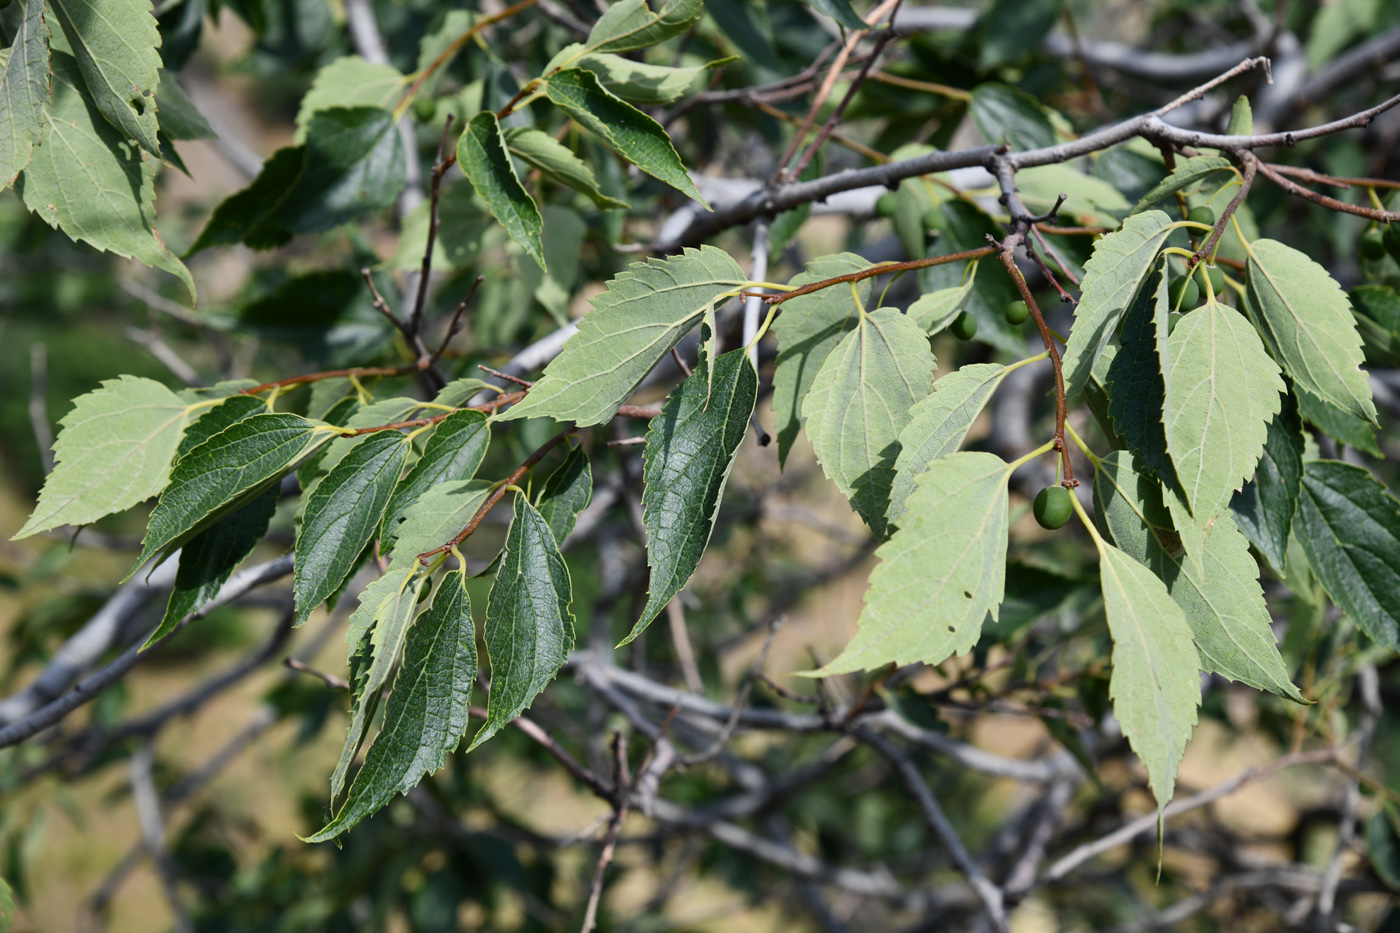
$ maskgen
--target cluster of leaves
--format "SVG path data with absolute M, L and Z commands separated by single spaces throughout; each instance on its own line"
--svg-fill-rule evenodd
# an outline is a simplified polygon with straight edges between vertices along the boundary
M 294 590 L 298 623 L 338 594 L 371 556 L 387 569 L 365 589 L 348 626 L 352 717 L 332 783 L 335 816 L 311 840 L 333 839 L 440 767 L 465 734 L 479 659 L 460 534 L 507 492 L 515 498 L 506 540 L 481 573 L 493 577 L 482 630 L 492 677 L 487 714 L 473 749 L 526 709 L 566 663 L 574 642 L 571 580 L 559 550 L 593 490 L 587 446 L 565 438 L 614 418 L 660 361 L 697 327 L 703 335 L 698 366 L 652 417 L 643 450 L 649 594 L 627 640 L 638 636 L 690 579 L 706 550 L 730 473 L 758 401 L 760 376 L 745 347 L 720 353 L 717 310 L 755 284 L 725 250 L 709 245 L 617 273 L 539 381 L 514 406 L 472 402 L 487 386 L 469 377 L 449 384 L 431 400 L 375 399 L 352 381 L 330 378 L 303 415 L 277 409 L 282 387 L 232 383 L 177 394 L 152 380 L 124 377 L 78 399 L 55 446 L 57 464 L 19 537 L 96 520 L 158 496 L 135 568 L 178 554 L 179 574 L 156 640 L 209 600 L 265 533 L 287 476 L 300 483 Z M 1193 252 L 1210 225 L 1171 217 L 1162 207 L 1222 206 L 1245 181 L 1229 158 L 1205 151 L 1167 167 L 1150 147 L 1129 145 L 1097 156 L 1092 173 L 1061 164 L 1016 175 L 1026 205 L 1048 207 L 1067 191 L 1066 213 L 1113 229 L 1092 245 L 1063 359 L 1064 396 L 1086 402 L 1112 452 L 1094 456 L 1093 519 L 1075 502 L 1099 557 L 1099 592 L 1112 643 L 1112 708 L 1165 807 L 1200 705 L 1200 672 L 1212 672 L 1303 703 L 1275 643 L 1255 555 L 1289 587 L 1322 588 L 1379 647 L 1400 649 L 1400 503 L 1364 468 L 1310 455 L 1303 424 L 1364 449 L 1378 420 L 1363 362 L 1363 336 L 1393 355 L 1400 333 L 1400 302 L 1391 284 L 1368 284 L 1349 298 L 1320 263 L 1257 232 L 1243 207 L 1200 273 Z M 1018 293 L 1015 279 L 976 261 L 930 264 L 919 273 L 922 296 L 907 308 L 869 307 L 880 267 L 848 252 L 816 258 L 785 289 L 846 280 L 772 304 L 777 347 L 771 410 L 782 459 L 804 431 L 823 470 L 881 543 L 856 638 L 818 676 L 946 659 L 976 647 L 1006 601 L 1013 472 L 1053 443 L 1015 461 L 964 447 L 978 417 L 1025 353 L 1020 328 L 1000 312 Z M 164 137 L 207 130 L 161 70 L 154 29 L 143 10 L 89 18 L 52 4 L 62 32 L 51 32 L 42 0 L 26 0 L 3 75 L 7 101 L 27 96 L 33 107 L 7 109 L 6 174 L 29 208 L 73 237 L 193 280 L 153 231 L 152 158 L 174 158 Z M 546 277 L 568 262 L 518 171 L 524 165 L 608 211 L 627 204 L 607 173 L 534 123 L 562 114 L 641 171 L 701 201 L 666 129 L 636 106 L 675 103 L 724 58 L 683 69 L 621 57 L 681 35 L 705 12 L 700 0 L 673 0 L 654 11 L 641 0 L 622 0 L 522 86 L 467 94 L 454 157 L 479 200 Z M 255 181 L 216 209 L 191 251 L 237 243 L 265 250 L 393 204 L 410 158 L 396 120 L 416 91 L 486 20 L 463 12 L 425 42 L 417 78 L 349 56 L 323 67 L 300 106 L 296 144 L 272 155 Z M 981 247 L 998 222 L 944 176 L 904 179 L 893 226 L 913 257 L 951 253 Z M 1068 122 L 1019 90 L 984 83 L 967 103 L 982 134 L 1022 151 L 1054 144 Z M 497 425 L 552 418 L 569 452 L 540 483 L 526 469 L 489 479 L 478 475 Z M 973 320 L 1008 362 L 966 364 L 937 379 L 934 341 L 959 320 Z M 847 2 L 812 3 L 847 27 L 860 26 Z M 1176 281 L 1196 275 L 1206 295 L 1199 307 Z M 559 279 L 552 310 L 559 314 L 573 280 Z M 111 53 L 115 40 L 142 52 L 130 58 Z M 382 700 L 384 724 L 368 739 Z

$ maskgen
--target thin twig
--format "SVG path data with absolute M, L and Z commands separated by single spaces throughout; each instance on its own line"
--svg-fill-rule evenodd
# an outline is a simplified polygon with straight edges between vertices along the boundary
M 152 739 L 142 743 L 132 755 L 129 762 L 129 774 L 132 793 L 144 846 L 156 866 L 165 898 L 174 916 L 174 929 L 179 933 L 190 933 L 193 929 L 190 916 L 178 887 L 178 878 L 165 841 L 165 827 L 153 774 L 154 755 Z
M 1347 203 L 1311 190 L 1283 176 L 1270 164 L 1256 159 L 1258 171 L 1289 194 L 1309 201 L 1334 211 L 1349 213 L 1367 218 L 1380 223 L 1391 223 L 1400 221 L 1400 212 L 1384 210 Z
M 595 870 L 580 933 L 590 933 L 595 928 L 597 911 L 601 897 L 606 869 L 612 860 L 618 837 L 629 809 L 628 801 L 631 781 L 627 765 L 627 739 L 624 733 L 616 732 L 613 739 L 615 795 L 613 801 L 613 812 Z

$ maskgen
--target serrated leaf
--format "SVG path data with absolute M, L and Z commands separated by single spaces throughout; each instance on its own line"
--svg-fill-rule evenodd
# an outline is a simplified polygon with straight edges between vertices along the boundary
M 1328 594 L 1374 642 L 1390 650 L 1400 649 L 1400 504 L 1366 469 L 1335 461 L 1306 461 L 1293 529 L 1311 565 Z
M 1167 376 L 1167 399 L 1163 414 L 1168 449 L 1181 489 L 1197 525 L 1208 528 L 1225 509 L 1234 491 L 1253 475 L 1266 439 L 1268 422 L 1280 411 L 1280 394 L 1285 388 L 1276 364 L 1265 351 L 1258 335 L 1241 314 L 1215 302 L 1211 302 L 1181 317 L 1169 338 L 1170 367 Z
M 1306 422 L 1313 425 L 1339 443 L 1356 448 L 1377 458 L 1385 456 L 1376 442 L 1375 433 L 1370 424 L 1361 418 L 1322 401 L 1300 386 L 1294 386 L 1294 392 L 1297 397 L 1300 417 Z
M 1171 546 L 1174 542 L 1158 484 L 1142 473 L 1131 452 L 1117 451 L 1104 458 L 1096 469 L 1094 484 L 1095 511 L 1113 542 L 1123 551 L 1158 575 L 1185 616 L 1204 669 L 1303 703 L 1302 697 L 1290 680 L 1270 625 L 1272 621 L 1258 582 L 1258 566 L 1248 551 L 1248 541 L 1239 533 L 1229 515 L 1222 515 L 1207 540 L 1199 570 L 1193 567 Z
M 484 413 L 468 410 L 454 413 L 437 425 L 425 447 L 422 456 L 412 470 L 394 489 L 384 516 L 382 536 L 386 551 L 392 549 L 399 533 L 399 526 L 406 516 L 409 509 L 428 490 L 445 483 L 472 478 L 484 458 L 490 443 L 490 432 Z
M 1376 412 L 1367 375 L 1362 369 L 1361 343 L 1345 293 L 1328 272 L 1305 254 L 1272 240 L 1262 239 L 1249 244 L 1245 307 L 1269 350 L 1295 384 L 1335 407 L 1376 424 Z
M 439 585 L 430 607 L 424 611 L 409 630 L 403 651 L 403 661 L 388 699 L 383 724 L 350 788 L 347 798 L 333 820 L 304 841 L 319 842 L 334 838 L 386 805 L 397 794 L 407 793 L 426 775 L 438 771 L 466 733 L 470 699 L 477 671 L 474 629 L 464 571 L 450 572 Z
M 484 636 L 491 665 L 491 683 L 486 722 L 474 738 L 469 751 L 483 743 L 530 706 L 567 659 L 574 643 L 573 618 L 569 610 L 572 594 L 569 574 L 549 525 L 523 496 L 516 494 L 512 521 L 499 568 L 489 597 Z
M 881 563 L 872 571 L 857 634 L 838 657 L 817 672 L 822 676 L 917 661 L 935 665 L 976 645 L 988 614 L 995 621 L 1004 591 L 1009 522 L 1007 483 L 1012 469 L 993 453 L 958 452 L 933 462 L 918 478 L 899 529 L 875 552 Z
M 593 170 L 568 148 L 548 134 L 536 129 L 524 127 L 512 127 L 504 130 L 505 143 L 510 152 L 548 177 L 587 196 L 601 209 L 630 208 L 631 204 L 603 194 Z
M 803 0 L 807 5 L 834 20 L 844 28 L 854 30 L 865 30 L 870 27 L 853 9 L 849 0 Z
M 465 528 L 492 490 L 493 485 L 490 481 L 478 479 L 448 481 L 431 487 L 409 506 L 397 529 L 397 537 L 391 561 L 391 569 L 414 566 L 418 555 L 447 543 Z
M 594 25 L 585 44 L 586 49 L 595 52 L 625 52 L 652 46 L 684 31 L 692 25 L 704 12 L 703 0 L 670 0 L 660 11 L 653 13 L 643 0 L 621 0 L 610 6 Z
M 1042 149 L 1055 143 L 1054 128 L 1039 101 L 1022 91 L 1002 84 L 987 83 L 974 87 L 970 107 L 971 115 L 985 138 L 994 144 L 1005 141 L 1018 150 Z
M 1170 207 L 1175 207 L 1174 195 L 1207 183 L 1221 183 L 1235 176 L 1235 169 L 1227 159 L 1216 156 L 1195 156 L 1178 160 L 1172 172 L 1145 195 L 1132 210 L 1134 214 L 1144 211 L 1170 201 Z
M 356 653 L 352 667 L 352 711 L 344 746 L 331 780 L 333 801 L 342 793 L 349 769 L 363 742 L 369 725 L 379 705 L 383 689 L 399 660 L 426 576 L 417 574 L 415 567 L 389 571 L 362 592 L 359 606 L 351 617 L 346 639 Z M 368 657 L 361 653 L 367 642 Z
M 1185 615 L 1169 594 L 1164 583 L 1147 568 L 1108 542 L 1095 538 L 1100 556 L 1100 578 L 1108 626 L 1114 643 L 1110 687 L 1114 714 L 1135 753 L 1145 765 L 1160 814 L 1173 797 L 1177 769 L 1196 722 L 1200 696 L 1199 660 Z
M 577 280 L 583 244 L 588 234 L 588 225 L 572 208 L 547 203 L 541 210 L 543 220 L 542 243 L 547 270 L 533 263 L 519 263 L 519 270 L 522 277 L 532 290 L 535 297 L 561 327 L 570 323 L 569 307 Z
M 542 240 L 543 222 L 537 205 L 521 183 L 509 155 L 501 129 L 494 113 L 485 110 L 470 121 L 458 141 L 458 161 L 477 193 L 515 241 L 543 268 L 546 264 Z
M 154 157 L 160 154 L 155 99 L 161 63 L 157 49 L 161 43 L 155 19 L 146 0 L 49 0 L 49 6 L 58 21 L 90 97 L 97 109 L 123 137 L 136 139 Z
M 293 142 L 299 145 L 305 142 L 312 116 L 319 111 L 339 107 L 369 107 L 389 109 L 406 84 L 404 76 L 391 65 L 370 62 L 356 54 L 338 58 L 321 68 L 300 103 L 295 122 L 297 127 Z
M 887 516 L 890 523 L 897 523 L 904 510 L 906 499 L 916 486 L 917 477 L 933 462 L 957 451 L 987 402 L 1002 382 L 1007 370 L 999 364 L 968 364 L 936 381 L 931 394 L 912 407 L 909 422 L 899 435 L 900 450 L 895 463 L 896 474 L 891 491 Z
M 162 384 L 130 375 L 102 383 L 100 389 L 78 397 L 72 410 L 60 422 L 61 429 L 54 446 L 55 468 L 47 477 L 34 510 L 14 540 L 67 524 L 84 525 L 110 513 L 122 511 L 159 493 L 165 486 L 192 408 Z
M 50 97 L 48 26 L 43 16 L 45 8 L 43 0 L 24 0 L 23 12 L 0 77 L 0 167 L 0 191 L 14 184 L 17 175 L 30 163 L 34 149 L 40 142 L 43 125 L 43 107 Z
M 31 211 L 72 238 L 125 258 L 132 258 L 175 275 L 187 287 L 192 305 L 195 300 L 195 284 L 187 268 L 166 246 L 154 226 L 155 166 L 94 108 L 85 101 L 83 80 L 72 57 L 55 49 L 52 54 L 52 99 L 43 105 L 44 127 L 42 142 L 34 151 L 32 159 L 15 183 L 15 189 Z
M 1280 411 L 1269 423 L 1265 445 L 1253 479 L 1232 499 L 1231 507 L 1237 526 L 1260 553 L 1280 579 L 1285 579 L 1285 556 L 1302 481 L 1304 442 L 1297 403 L 1292 393 L 1285 393 Z
M 146 647 L 161 639 L 188 614 L 195 611 L 216 596 L 235 568 L 253 549 L 266 532 L 280 497 L 280 489 L 270 487 L 249 504 L 226 516 L 190 540 L 181 548 L 176 578 L 162 622 L 147 640 Z
M 1144 280 L 1124 314 L 1118 347 L 1106 369 L 1105 389 L 1108 393 L 1108 411 L 1114 430 L 1141 459 L 1145 467 L 1169 485 L 1177 486 L 1176 468 L 1168 455 L 1163 412 L 1167 405 L 1168 388 L 1165 373 L 1169 367 L 1169 318 L 1170 306 L 1167 282 L 1168 263 L 1164 257 Z
M 823 363 L 845 334 L 855 327 L 859 316 L 855 296 L 864 304 L 873 292 L 873 279 L 857 282 L 855 294 L 850 288 L 832 287 L 794 298 L 783 303 L 781 313 L 772 326 L 779 348 L 773 379 L 773 409 L 780 464 L 784 464 L 801 426 L 801 405 Z M 807 262 L 804 272 L 794 277 L 789 284 L 796 287 L 870 268 L 869 261 L 853 253 L 838 253 Z
M 1130 216 L 1119 231 L 1105 236 L 1095 244 L 1093 256 L 1085 266 L 1085 274 L 1081 284 L 1081 298 L 1075 309 L 1075 320 L 1063 358 L 1063 370 L 1066 394 L 1071 397 L 1083 391 L 1093 369 L 1094 360 L 1112 337 L 1128 306 L 1144 281 L 1156 265 L 1156 258 L 1171 231 L 1171 219 L 1159 210 Z
M 623 100 L 638 105 L 666 105 L 674 103 L 691 92 L 703 74 L 737 59 L 733 57 L 716 60 L 703 65 L 687 67 L 671 67 L 633 61 L 619 55 L 591 53 L 577 60 L 576 67 L 593 72 L 606 89 Z
M 698 249 L 686 249 L 682 256 L 634 264 L 611 280 L 608 289 L 592 299 L 593 310 L 580 320 L 578 329 L 523 400 L 501 416 L 502 420 L 546 416 L 587 426 L 609 420 L 662 357 L 695 327 L 720 296 L 736 291 L 748 281 L 730 255 L 710 245 Z
M 912 407 L 931 392 L 935 363 L 925 332 L 905 315 L 890 307 L 862 315 L 855 329 L 841 340 L 821 367 L 801 408 L 807 433 L 825 473 L 840 489 L 878 537 L 885 537 L 889 525 L 887 517 L 899 448 L 899 435 L 909 422 Z
M 1349 295 L 1358 328 L 1366 342 L 1375 349 L 1389 357 L 1393 362 L 1400 363 L 1400 295 L 1390 286 L 1375 284 L 1366 284 L 1353 289 Z
M 591 465 L 586 451 L 581 445 L 570 449 L 563 463 L 553 471 L 545 482 L 536 500 L 536 508 L 549 526 L 557 542 L 561 547 L 574 528 L 578 515 L 590 503 L 593 487 Z
M 367 212 L 391 207 L 405 181 L 406 157 L 403 141 L 391 114 L 376 107 L 322 109 L 311 116 L 304 146 L 283 148 L 268 159 L 254 183 L 221 203 L 189 252 L 241 242 L 256 250 L 285 245 L 294 235 L 328 231 Z
M 161 132 L 172 139 L 183 140 L 211 139 L 217 136 L 205 118 L 186 94 L 172 73 L 163 68 L 159 71 L 159 86 L 157 92 L 159 111 L 158 116 Z
M 962 310 L 978 321 L 977 339 L 1017 358 L 1025 354 L 1026 343 L 1022 328 L 1008 323 L 1003 312 L 1007 304 L 1021 297 L 1010 277 L 999 273 L 992 275 L 982 275 L 968 296 Z M 989 235 L 999 241 L 1005 234 L 991 217 L 971 203 L 949 199 L 938 208 L 941 219 L 940 235 L 931 241 L 926 252 L 930 256 L 947 255 L 960 251 L 986 247 Z M 920 289 L 925 292 L 961 286 L 967 282 L 966 264 L 958 262 L 941 264 L 919 271 Z
M 647 530 L 647 552 L 650 571 L 648 601 L 623 645 L 637 637 L 688 582 L 708 545 L 729 473 L 746 432 L 757 398 L 757 375 L 743 348 L 721 355 L 715 364 L 713 383 L 708 388 L 703 365 L 672 393 L 649 426 L 644 454 L 643 520 Z
M 256 496 L 333 437 L 333 433 L 300 416 L 286 413 L 265 413 L 239 421 L 183 456 L 170 473 L 170 480 L 150 518 L 140 554 L 133 567 L 141 567 L 150 556 L 162 550 L 178 544 Z
M 549 99 L 624 158 L 643 171 L 676 188 L 703 206 L 708 207 L 691 179 L 665 130 L 653 119 L 619 98 L 601 85 L 596 75 L 579 67 L 558 72 L 544 81 L 544 90 Z
M 232 395 L 217 405 L 207 410 L 184 430 L 176 455 L 177 459 L 235 423 L 257 414 L 267 412 L 267 402 L 260 397 L 248 395 Z
M 355 430 L 392 424 L 407 420 L 409 415 L 421 406 L 421 402 L 411 398 L 398 397 L 379 400 L 369 405 L 360 405 L 357 399 L 344 400 L 326 414 L 327 423 Z M 356 436 L 335 436 L 331 442 L 313 456 L 309 456 L 298 469 L 298 478 L 302 487 L 302 497 L 304 504 L 313 495 L 317 486 L 332 469 L 357 446 L 370 437 L 369 433 Z
M 339 588 L 353 570 L 357 560 L 378 529 L 404 466 L 410 442 L 396 430 L 371 434 L 334 467 L 310 495 L 296 540 L 294 589 L 297 625 L 306 619 L 313 610 Z
M 977 263 L 974 262 L 965 282 L 957 287 L 940 289 L 924 294 L 909 306 L 908 314 L 928 335 L 933 335 L 952 323 L 965 308 L 974 290 Z

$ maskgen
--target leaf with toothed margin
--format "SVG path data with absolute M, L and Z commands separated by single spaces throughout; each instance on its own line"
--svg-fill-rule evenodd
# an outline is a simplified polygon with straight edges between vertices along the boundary
M 1231 507 L 1237 526 L 1264 558 L 1279 579 L 1286 579 L 1286 553 L 1301 486 L 1305 444 L 1296 400 L 1291 393 L 1284 393 L 1280 411 L 1269 423 L 1265 445 L 1253 479 L 1233 496 Z
M 340 835 L 390 802 L 396 794 L 408 793 L 426 775 L 438 771 L 463 738 L 468 725 L 468 707 L 477 672 L 477 658 L 470 602 L 465 586 L 465 571 L 452 571 L 441 581 L 430 605 L 408 631 L 403 650 L 403 661 L 388 698 L 383 724 L 349 790 L 346 800 L 333 820 L 304 842 L 323 842 Z
M 542 269 L 546 264 L 543 243 L 543 222 L 538 206 L 521 183 L 509 154 L 501 128 L 494 113 L 485 110 L 471 120 L 459 138 L 457 147 L 458 161 L 477 193 L 509 234 Z
M 6 103 L 0 110 L 0 190 L 11 187 L 18 173 L 28 165 L 40 140 L 43 127 L 43 104 L 50 100 L 49 28 L 44 17 L 44 0 L 24 0 L 22 13 L 0 76 L 0 99 Z
M 399 534 L 399 528 L 410 508 L 429 490 L 445 483 L 473 478 L 485 456 L 490 442 L 490 429 L 482 412 L 466 410 L 453 413 L 436 426 L 415 466 L 397 485 L 385 513 L 382 534 L 386 552 L 392 551 Z
M 491 665 L 491 683 L 486 722 L 474 738 L 468 752 L 483 743 L 530 706 L 539 693 L 557 675 L 574 644 L 573 618 L 568 608 L 572 599 L 571 580 L 550 526 L 523 495 L 516 494 L 512 521 L 488 602 L 484 636 Z
M 591 501 L 593 482 L 591 467 L 586 450 L 580 445 L 570 449 L 563 462 L 546 480 L 535 503 L 541 515 L 549 525 L 560 547 L 574 528 L 578 515 Z
M 757 398 L 757 375 L 743 348 L 721 355 L 714 368 L 713 390 L 707 394 L 702 368 L 673 391 L 649 426 L 644 455 L 643 519 L 647 532 L 647 551 L 650 573 L 648 601 L 624 644 L 637 637 L 684 586 L 697 567 L 709 541 L 726 482 L 749 423 Z
M 74 56 L 87 91 L 102 116 L 123 136 L 137 140 L 144 149 L 156 157 L 160 154 L 155 96 L 159 83 L 160 56 L 157 50 L 161 43 L 156 23 L 146 0 L 48 0 L 48 5 L 62 31 L 64 49 Z

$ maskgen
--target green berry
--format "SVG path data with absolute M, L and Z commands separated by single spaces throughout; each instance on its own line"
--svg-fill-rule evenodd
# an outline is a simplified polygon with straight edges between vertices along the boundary
M 1397 263 L 1400 263 L 1400 224 L 1391 223 L 1386 226 L 1382 236 L 1383 243 L 1387 250 Z
M 978 325 L 977 319 L 966 312 L 961 312 L 951 325 L 950 330 L 954 336 L 965 341 L 973 339 L 977 333 Z
M 1383 258 L 1386 253 L 1386 248 L 1382 231 L 1378 228 L 1373 228 L 1364 233 L 1360 240 L 1359 249 L 1362 256 L 1370 261 L 1377 261 Z
M 1225 278 L 1223 272 L 1217 267 L 1213 266 L 1209 266 L 1207 272 L 1210 285 L 1213 293 L 1218 294 L 1223 292 L 1225 285 Z
M 897 212 L 898 202 L 896 195 L 892 192 L 886 192 L 877 199 L 875 207 L 877 214 L 882 217 L 889 218 L 893 218 Z
M 1169 287 L 1169 296 L 1172 308 L 1185 308 L 1190 309 L 1195 307 L 1199 299 L 1199 288 L 1193 278 L 1179 278 L 1172 281 Z
M 1168 321 L 1169 335 L 1173 332 L 1179 321 L 1184 315 L 1178 312 L 1168 312 Z
M 416 98 L 413 102 L 413 107 L 414 113 L 419 122 L 427 123 L 433 120 L 436 114 L 436 102 L 430 98 Z
M 1205 225 L 1212 226 L 1216 223 L 1216 215 L 1212 208 L 1206 205 L 1197 205 L 1188 212 L 1187 220 L 1191 222 Z
M 1061 528 L 1067 523 L 1073 512 L 1070 492 L 1061 485 L 1053 485 L 1043 488 L 1037 495 L 1033 503 L 1033 513 L 1036 520 L 1043 528 L 1052 530 Z
M 1005 317 L 1008 323 L 1014 326 L 1018 326 L 1024 323 L 1029 317 L 1029 310 L 1025 301 L 1015 301 L 1007 304 L 1004 310 Z
M 931 208 L 924 213 L 922 219 L 922 224 L 926 230 L 942 230 L 943 218 L 941 211 L 936 208 Z

